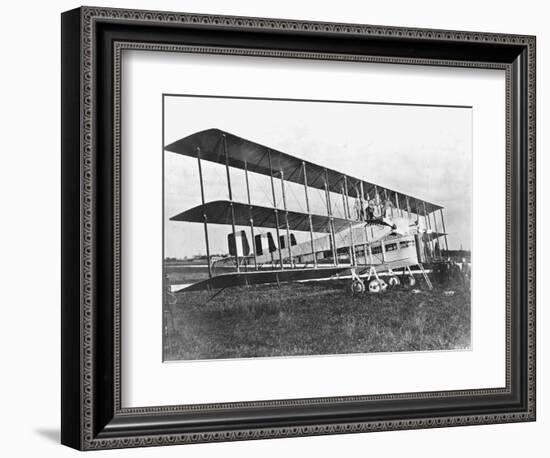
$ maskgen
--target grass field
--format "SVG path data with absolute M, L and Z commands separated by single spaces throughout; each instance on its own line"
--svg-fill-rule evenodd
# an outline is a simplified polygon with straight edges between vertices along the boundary
M 423 288 L 417 294 L 400 286 L 383 294 L 368 294 L 352 297 L 345 282 L 321 282 L 313 284 L 299 284 L 226 289 L 211 300 L 212 292 L 183 293 L 178 295 L 178 303 L 165 308 L 164 360 L 183 360 L 358 353 L 463 349 L 470 347 L 470 292 L 458 283 L 451 286 L 455 293 L 452 297 L 444 295 L 445 290 L 435 285 L 433 292 Z

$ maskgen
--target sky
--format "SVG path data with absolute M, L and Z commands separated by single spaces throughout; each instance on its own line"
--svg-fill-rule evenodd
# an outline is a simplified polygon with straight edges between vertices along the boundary
M 328 102 L 170 96 L 165 96 L 164 131 L 165 145 L 204 129 L 218 128 L 275 149 L 364 180 L 385 186 L 443 206 L 450 249 L 471 248 L 472 171 L 472 109 L 468 107 L 447 107 Z M 164 203 L 165 257 L 181 258 L 206 253 L 203 224 L 169 221 L 171 217 L 201 203 L 197 159 L 164 151 Z M 202 161 L 206 201 L 228 198 L 226 172 L 223 165 Z M 250 185 L 253 204 L 268 205 L 272 204 L 269 178 L 250 173 Z M 211 254 L 227 253 L 227 235 L 232 228 L 220 225 L 209 225 Z M 288 182 L 285 187 L 289 209 L 305 211 L 304 187 Z M 246 189 L 244 172 L 232 168 L 231 179 L 235 201 L 246 202 Z M 321 191 L 312 190 L 310 194 L 312 213 L 325 213 Z M 343 214 L 341 201 L 333 199 L 336 215 Z M 307 239 L 308 234 L 298 234 L 299 241 Z M 277 202 L 280 198 L 280 191 L 277 187 Z

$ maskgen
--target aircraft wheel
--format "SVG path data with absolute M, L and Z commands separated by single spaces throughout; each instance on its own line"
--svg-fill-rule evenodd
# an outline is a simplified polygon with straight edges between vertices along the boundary
M 365 292 L 365 286 L 363 282 L 359 280 L 356 279 L 352 281 L 351 286 L 352 295 L 361 294 Z
M 384 280 L 380 280 L 380 287 L 382 292 L 386 292 L 388 287 L 388 285 Z
M 388 281 L 389 286 L 392 287 L 398 286 L 400 285 L 400 281 L 398 277 L 394 276 L 391 276 Z
M 407 286 L 411 287 L 415 286 L 416 282 L 415 278 L 411 275 L 407 276 L 407 281 L 406 279 Z
M 375 279 L 374 279 L 369 282 L 369 292 L 374 293 L 379 293 L 381 290 L 381 286 L 379 281 Z

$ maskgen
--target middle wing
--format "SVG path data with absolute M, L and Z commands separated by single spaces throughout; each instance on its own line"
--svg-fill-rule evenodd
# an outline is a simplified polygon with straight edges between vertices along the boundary
M 192 208 L 170 218 L 170 220 L 203 223 L 205 215 L 208 223 L 232 225 L 231 205 L 233 207 L 235 226 L 249 226 L 251 217 L 255 227 L 272 228 L 277 228 L 277 211 L 279 215 L 279 229 L 286 227 L 286 219 L 282 217 L 287 213 L 289 229 L 297 231 L 310 231 L 309 214 L 284 210 L 235 202 L 221 200 L 206 203 Z M 327 216 L 312 214 L 312 231 L 320 233 L 330 233 L 329 223 L 331 219 Z M 334 230 L 337 232 L 350 224 L 351 220 L 333 217 Z

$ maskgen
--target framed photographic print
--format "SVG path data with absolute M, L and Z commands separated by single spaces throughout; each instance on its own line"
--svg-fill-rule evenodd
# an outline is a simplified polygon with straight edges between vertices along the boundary
M 535 37 L 526 36 L 82 7 L 62 14 L 62 443 L 81 450 L 527 421 L 535 420 Z

